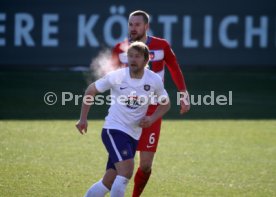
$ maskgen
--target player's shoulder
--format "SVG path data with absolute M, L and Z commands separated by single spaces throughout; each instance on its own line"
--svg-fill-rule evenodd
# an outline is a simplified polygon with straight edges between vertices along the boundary
M 169 45 L 168 41 L 166 39 L 158 37 L 152 36 L 150 36 L 151 42 L 153 43 L 165 45 Z
M 125 70 L 128 68 L 121 68 L 110 72 L 103 77 L 106 78 L 113 84 L 117 84 L 121 82 L 119 81 L 123 81 L 121 80 L 124 79 L 126 76 L 127 71 Z
M 120 68 L 112 71 L 108 73 L 108 75 L 113 76 L 122 76 L 125 72 L 126 74 L 126 70 L 129 68 L 125 67 L 124 68 Z
M 130 45 L 129 44 L 128 39 L 123 40 L 122 42 L 118 42 L 114 47 L 115 50 L 124 51 L 124 48 L 128 48 L 126 46 Z
M 156 73 L 149 69 L 145 69 L 147 74 L 148 80 L 152 81 L 153 83 L 157 83 L 161 82 L 162 84 L 162 78 Z

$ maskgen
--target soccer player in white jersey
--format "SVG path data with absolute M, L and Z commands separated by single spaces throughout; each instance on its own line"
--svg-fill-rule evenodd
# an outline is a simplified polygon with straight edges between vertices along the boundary
M 143 128 L 147 128 L 154 122 L 165 114 L 169 110 L 170 106 L 169 98 L 162 81 L 161 77 L 146 68 L 149 58 L 149 49 L 143 42 L 134 42 L 128 47 L 127 54 L 129 67 L 124 68 L 111 72 L 104 77 L 89 85 L 85 93 L 84 98 L 88 96 L 94 97 L 97 93 L 101 93 L 111 89 L 111 97 L 114 101 L 110 107 L 102 131 L 102 140 L 108 153 L 108 159 L 106 167 L 106 172 L 103 178 L 96 183 L 92 185 L 85 195 L 87 197 L 102 197 L 109 192 L 111 197 L 123 197 L 125 193 L 126 187 L 133 173 L 134 167 L 134 158 L 138 142 Z M 87 120 L 87 116 L 91 106 L 83 101 L 81 112 L 80 119 L 75 125 L 81 134 L 86 133 L 88 125 Z M 153 102 L 159 101 L 158 109 L 150 116 L 146 116 L 147 108 Z

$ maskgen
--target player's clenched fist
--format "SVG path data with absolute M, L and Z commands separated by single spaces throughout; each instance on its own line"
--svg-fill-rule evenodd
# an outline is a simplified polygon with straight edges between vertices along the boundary
M 76 127 L 81 134 L 84 134 L 84 131 L 86 134 L 88 125 L 87 120 L 78 120 L 77 124 L 76 122 Z
M 153 122 L 151 117 L 150 116 L 146 116 L 142 118 L 140 122 L 139 126 L 143 128 L 146 128 L 151 126 Z

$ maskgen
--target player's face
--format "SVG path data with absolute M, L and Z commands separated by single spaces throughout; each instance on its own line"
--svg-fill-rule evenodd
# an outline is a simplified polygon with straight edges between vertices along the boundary
M 127 53 L 128 59 L 128 65 L 130 69 L 130 71 L 134 73 L 138 73 L 142 71 L 144 68 L 147 62 L 145 61 L 144 54 L 136 50 L 137 49 L 130 48 L 128 51 L 128 55 Z
M 149 25 L 144 22 L 143 18 L 144 17 L 139 15 L 137 16 L 131 16 L 129 19 L 128 24 L 128 28 L 130 39 L 134 41 L 139 41 L 146 37 L 146 32 L 148 28 Z

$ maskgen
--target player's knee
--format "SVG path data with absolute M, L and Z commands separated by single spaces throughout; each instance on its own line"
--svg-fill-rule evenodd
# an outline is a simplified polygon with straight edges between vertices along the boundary
M 114 181 L 115 177 L 113 178 L 114 177 L 110 178 L 112 177 L 106 178 L 105 176 L 102 181 L 104 186 L 106 187 L 110 190 Z
M 116 177 L 117 173 L 116 171 L 112 169 L 108 169 L 105 174 L 103 178 L 102 183 L 110 190 L 113 183 Z
M 152 162 L 141 162 L 140 164 L 140 168 L 143 172 L 147 173 L 151 171 L 152 166 Z
M 131 179 L 133 174 L 133 171 L 129 172 L 128 172 L 125 177 L 129 179 Z
M 126 179 L 131 179 L 131 178 L 133 174 L 133 167 L 135 166 L 131 167 L 133 166 L 129 166 L 124 168 L 118 169 L 117 170 L 117 175 L 119 175 L 128 178 Z
M 126 177 L 127 179 L 131 179 L 131 178 L 133 174 L 133 170 L 126 170 L 117 174 L 124 177 Z
M 112 186 L 113 182 L 112 180 L 103 180 L 103 185 L 110 190 Z

